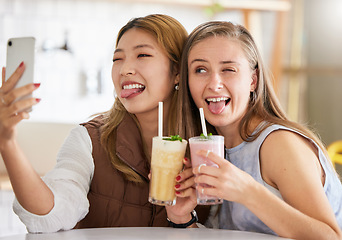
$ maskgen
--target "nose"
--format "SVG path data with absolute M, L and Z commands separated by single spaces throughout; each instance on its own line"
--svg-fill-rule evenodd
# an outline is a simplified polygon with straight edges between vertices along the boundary
M 134 65 L 129 59 L 125 59 L 127 60 L 124 60 L 121 66 L 120 71 L 120 75 L 124 76 L 133 75 L 135 74 L 135 70 Z
M 209 89 L 213 91 L 217 91 L 223 88 L 223 85 L 221 77 L 218 73 L 213 73 L 210 77 L 208 85 Z

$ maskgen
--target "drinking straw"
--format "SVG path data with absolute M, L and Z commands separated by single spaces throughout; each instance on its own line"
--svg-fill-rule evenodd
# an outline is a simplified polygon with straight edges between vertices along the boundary
M 205 121 L 204 115 L 203 108 L 199 108 L 201 121 L 202 127 L 203 135 L 207 137 L 207 131 Z
M 163 136 L 163 102 L 159 102 L 158 113 L 158 136 L 161 137 Z

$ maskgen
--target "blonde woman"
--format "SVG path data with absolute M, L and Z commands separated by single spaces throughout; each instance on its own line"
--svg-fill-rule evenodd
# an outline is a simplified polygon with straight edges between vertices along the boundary
M 296 239 L 342 239 L 342 187 L 322 144 L 314 134 L 302 125 L 288 120 L 281 108 L 272 88 L 271 79 L 267 73 L 260 55 L 251 34 L 242 26 L 226 22 L 214 21 L 200 25 L 190 34 L 183 51 L 180 93 L 182 97 L 180 103 L 184 118 L 182 125 L 188 136 L 195 136 L 201 134 L 201 128 L 198 108 L 203 108 L 210 132 L 224 136 L 226 150 L 225 159 L 206 151 L 199 151 L 198 154 L 215 162 L 220 168 L 205 166 L 193 169 L 195 184 L 207 183 L 210 187 L 197 187 L 197 190 L 205 194 L 217 196 L 225 200 L 218 213 L 218 228 L 233 229 L 271 234 Z M 178 221 L 190 216 L 191 205 L 196 206 L 195 198 L 188 194 L 187 201 L 183 210 L 179 214 L 167 213 L 171 221 Z

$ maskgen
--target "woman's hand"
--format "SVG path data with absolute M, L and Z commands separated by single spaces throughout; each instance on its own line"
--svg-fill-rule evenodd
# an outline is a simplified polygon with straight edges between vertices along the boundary
M 202 165 L 197 168 L 193 168 L 193 172 L 196 176 L 194 180 L 197 185 L 198 183 L 197 190 L 201 192 L 206 195 L 210 195 L 218 197 L 229 201 L 233 201 L 242 203 L 244 199 L 246 199 L 248 193 L 247 188 L 256 181 L 250 176 L 250 175 L 243 171 L 238 168 L 225 159 L 220 157 L 216 154 L 205 150 L 200 150 L 197 154 L 202 157 L 207 158 L 220 167 L 218 168 L 212 166 L 208 166 Z M 211 185 L 209 187 L 203 187 L 203 184 Z M 201 184 L 202 186 L 198 186 Z
M 14 73 L 10 77 L 6 82 L 5 79 L 5 67 L 2 68 L 2 85 L 0 89 L 0 151 L 7 142 L 13 140 L 15 137 L 15 127 L 21 120 L 29 118 L 29 114 L 23 110 L 30 108 L 41 100 L 40 99 L 32 98 L 16 101 L 17 98 L 22 97 L 31 93 L 38 88 L 41 84 L 29 84 L 25 86 L 19 88 L 15 88 L 15 86 L 19 80 L 23 73 L 25 69 L 24 63 L 21 63 Z
M 4 162 L 15 194 L 18 201 L 24 209 L 34 214 L 40 215 L 44 215 L 51 211 L 54 205 L 54 196 L 52 192 L 36 172 L 27 158 L 21 149 L 15 138 L 17 125 L 21 120 L 29 118 L 29 114 L 25 110 L 30 108 L 34 105 L 38 103 L 41 99 L 31 98 L 17 100 L 17 99 L 30 94 L 41 85 L 32 83 L 21 87 L 15 88 L 16 85 L 23 73 L 25 69 L 24 63 L 21 63 L 14 73 L 10 77 L 6 82 L 5 79 L 5 68 L 2 69 L 2 85 L 0 89 L 0 152 Z
M 177 199 L 176 200 L 176 204 L 173 206 L 166 206 L 168 217 L 171 221 L 177 224 L 185 223 L 191 220 L 191 216 L 190 212 L 196 207 L 197 203 L 196 198 L 196 194 L 194 182 L 194 176 L 192 172 L 192 167 L 189 159 L 185 158 L 184 163 L 185 166 L 183 171 L 176 177 L 176 183 L 175 187 Z

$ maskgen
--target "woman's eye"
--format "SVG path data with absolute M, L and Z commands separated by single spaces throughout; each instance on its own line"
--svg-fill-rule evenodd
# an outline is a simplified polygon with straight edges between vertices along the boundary
M 147 54 L 140 54 L 139 53 L 138 58 L 143 57 L 151 57 L 151 55 Z
M 203 68 L 198 68 L 194 70 L 196 71 L 194 72 L 199 73 L 204 73 L 207 71 Z
M 236 72 L 236 70 L 232 68 L 227 68 L 222 70 L 225 72 Z
M 113 61 L 113 63 L 117 61 L 122 60 L 121 58 L 114 58 Z

